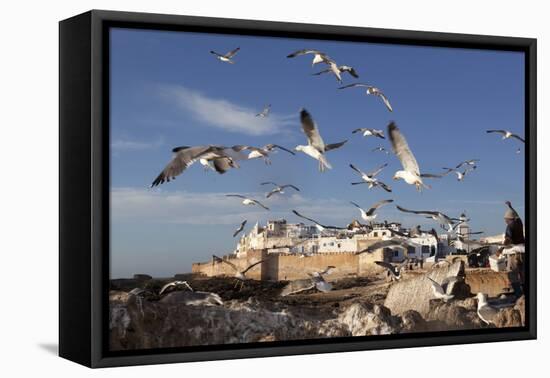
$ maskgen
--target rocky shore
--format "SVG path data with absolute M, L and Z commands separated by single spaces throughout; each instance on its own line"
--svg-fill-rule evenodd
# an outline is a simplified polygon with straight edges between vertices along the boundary
M 248 281 L 241 291 L 234 289 L 234 278 L 215 278 L 188 280 L 195 291 L 217 293 L 223 304 L 190 302 L 188 292 L 174 291 L 160 297 L 156 294 L 167 280 L 144 279 L 137 282 L 130 280 L 113 280 L 110 295 L 110 344 L 112 350 L 123 350 L 288 340 L 391 334 L 418 332 L 475 329 L 487 327 L 518 327 L 524 324 L 524 302 L 523 297 L 516 302 L 500 308 L 495 324 L 487 325 L 481 321 L 477 314 L 477 302 L 466 281 L 460 281 L 455 290 L 456 298 L 447 302 L 431 298 L 424 281 L 427 275 L 464 274 L 463 268 L 450 266 L 444 271 L 434 271 L 412 275 L 394 284 L 381 277 L 350 277 L 333 282 L 333 290 L 326 293 L 311 291 L 285 297 L 278 296 L 286 282 Z M 129 292 L 137 286 L 148 290 L 138 295 Z M 414 292 L 416 297 L 415 302 L 410 302 L 409 291 Z M 409 303 L 421 303 L 416 306 Z

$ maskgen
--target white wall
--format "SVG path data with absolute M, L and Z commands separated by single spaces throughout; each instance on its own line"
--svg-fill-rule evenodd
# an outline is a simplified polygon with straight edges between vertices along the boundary
M 539 279 L 539 341 L 456 346 L 322 355 L 159 366 L 91 371 L 55 357 L 53 351 L 57 342 L 57 195 L 58 191 L 57 148 L 57 82 L 58 46 L 57 21 L 93 8 L 332 24 L 533 37 L 539 38 L 539 139 L 548 143 L 548 79 L 550 30 L 544 1 L 431 1 L 411 0 L 326 2 L 318 1 L 210 1 L 83 0 L 79 1 L 6 1 L 2 3 L 0 78 L 0 89 L 3 101 L 0 107 L 1 203 L 2 302 L 0 308 L 1 344 L 1 375 L 7 377 L 55 375 L 76 377 L 93 376 L 111 377 L 190 376 L 252 376 L 252 372 L 262 371 L 261 377 L 295 376 L 299 373 L 333 378 L 346 373 L 366 377 L 380 374 L 411 377 L 439 376 L 444 368 L 446 377 L 463 377 L 469 374 L 492 374 L 496 366 L 498 376 L 526 376 L 548 365 L 549 331 L 548 320 L 548 274 Z M 539 273 L 542 266 L 548 267 L 547 251 L 540 248 Z M 540 196 L 539 214 L 549 214 L 548 201 Z M 539 168 L 550 161 L 547 150 L 539 152 Z M 539 176 L 539 193 L 549 184 L 547 176 Z M 539 227 L 543 230 L 550 226 L 547 220 L 541 218 Z

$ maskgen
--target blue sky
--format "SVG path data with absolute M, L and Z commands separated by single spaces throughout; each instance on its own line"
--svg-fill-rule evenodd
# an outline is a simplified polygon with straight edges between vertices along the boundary
M 298 220 L 289 210 L 296 209 L 323 222 L 343 225 L 360 216 L 349 200 L 366 207 L 381 199 L 391 198 L 404 207 L 423 210 L 438 210 L 455 217 L 464 211 L 471 217 L 472 230 L 483 230 L 489 235 L 503 232 L 504 200 L 510 200 L 523 217 L 524 207 L 524 155 L 514 153 L 521 144 L 516 140 L 501 141 L 498 135 L 485 133 L 485 129 L 507 129 L 524 136 L 523 53 L 324 41 L 122 29 L 112 29 L 111 37 L 111 276 L 122 277 L 142 272 L 162 277 L 190 271 L 192 262 L 207 260 L 212 253 L 223 254 L 231 251 L 237 241 L 230 234 L 246 218 L 250 228 L 255 222 L 284 217 L 293 222 Z M 294 156 L 282 152 L 272 155 L 272 166 L 265 165 L 260 159 L 242 162 L 241 167 L 222 175 L 204 171 L 199 164 L 193 165 L 174 181 L 155 189 L 149 189 L 150 184 L 171 158 L 171 148 L 182 145 L 243 144 L 258 146 L 274 143 L 290 148 L 307 143 L 299 123 L 299 110 L 302 106 L 312 114 L 326 143 L 350 140 L 343 148 L 326 153 L 334 169 L 324 173 L 318 172 L 316 161 L 301 153 Z M 479 158 L 478 169 L 458 183 L 455 175 L 429 181 L 433 189 L 418 193 L 413 187 L 391 179 L 400 164 L 395 156 L 370 151 L 378 145 L 390 148 L 387 140 L 365 138 L 350 131 L 360 127 L 385 129 L 390 120 L 395 121 L 405 136 L 423 172 L 440 172 L 443 166 L 453 166 L 466 159 Z M 378 86 L 388 97 L 395 111 L 390 114 L 380 100 L 357 88 L 337 90 L 338 84 L 332 75 L 312 76 L 322 65 L 311 68 L 311 55 L 287 59 L 289 53 L 302 48 L 314 48 L 324 51 L 339 63 L 354 66 L 361 77 L 357 80 L 344 74 L 344 83 L 363 82 Z M 247 194 L 261 200 L 267 189 L 258 184 L 264 180 L 297 185 L 302 191 L 264 201 L 273 211 L 240 205 L 238 199 L 224 198 L 227 193 Z M 378 177 L 394 188 L 392 193 L 349 184 L 359 178 L 348 166 L 351 162 L 367 172 L 386 162 L 390 164 Z M 406 226 L 437 226 L 428 220 L 399 213 L 393 205 L 380 208 L 378 219 L 400 221 Z M 233 65 L 220 62 L 208 51 L 226 52 L 241 46 Z M 266 120 L 253 117 L 268 103 L 272 104 L 272 113 Z

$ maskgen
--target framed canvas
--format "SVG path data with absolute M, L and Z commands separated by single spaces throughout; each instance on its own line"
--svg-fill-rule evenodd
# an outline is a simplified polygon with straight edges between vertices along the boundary
M 145 364 L 531 339 L 536 338 L 536 39 L 102 11 L 94 10 L 60 22 L 60 356 L 91 367 Z

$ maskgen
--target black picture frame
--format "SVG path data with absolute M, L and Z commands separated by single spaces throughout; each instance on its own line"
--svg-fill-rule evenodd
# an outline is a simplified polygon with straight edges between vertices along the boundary
M 90 367 L 101 367 L 226 359 L 427 346 L 535 339 L 537 334 L 536 301 L 536 69 L 536 39 L 396 30 L 199 17 L 93 10 L 60 22 L 59 81 L 60 170 L 59 279 L 59 356 Z M 526 284 L 526 326 L 520 328 L 492 329 L 399 335 L 361 337 L 167 349 L 130 352 L 109 352 L 107 347 L 109 256 L 109 116 L 109 82 L 108 29 L 114 26 L 146 29 L 191 31 L 198 32 L 372 42 L 394 44 L 518 51 L 525 53 L 525 79 L 526 199 L 525 224 L 527 239 L 526 271 L 529 278 Z

